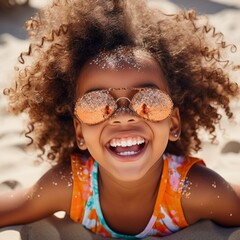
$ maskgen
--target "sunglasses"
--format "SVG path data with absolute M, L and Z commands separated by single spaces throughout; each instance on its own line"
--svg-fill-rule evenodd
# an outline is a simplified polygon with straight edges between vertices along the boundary
M 171 114 L 173 107 L 173 102 L 168 94 L 158 89 L 154 88 L 111 88 L 100 90 L 92 91 L 85 94 L 78 99 L 75 105 L 74 114 L 80 122 L 84 123 L 88 125 L 94 125 L 102 122 L 108 119 L 116 113 L 120 109 L 129 110 L 136 115 L 149 121 L 158 122 L 167 118 Z M 116 99 L 110 94 L 116 91 L 129 91 L 133 92 L 131 99 L 127 97 L 120 97 Z M 122 107 L 119 102 L 127 102 L 129 107 L 126 107 L 126 103 Z

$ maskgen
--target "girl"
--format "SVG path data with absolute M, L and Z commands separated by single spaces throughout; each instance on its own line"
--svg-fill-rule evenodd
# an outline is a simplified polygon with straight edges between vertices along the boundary
M 216 173 L 205 167 L 203 161 L 189 155 L 201 149 L 199 130 L 202 128 L 209 132 L 214 141 L 215 126 L 222 118 L 217 108 L 222 107 L 227 116 L 231 119 L 230 99 L 239 95 L 238 85 L 230 80 L 230 72 L 235 67 L 222 57 L 227 50 L 234 51 L 234 46 L 225 44 L 222 35 L 218 33 L 193 11 L 167 15 L 156 9 L 152 9 L 143 1 L 117 0 L 94 0 L 90 1 L 60 0 L 39 13 L 26 24 L 32 41 L 28 51 L 21 54 L 19 60 L 22 66 L 18 67 L 15 82 L 11 88 L 4 90 L 10 101 L 10 109 L 15 113 L 26 112 L 29 116 L 29 130 L 26 135 L 41 152 L 39 158 L 47 158 L 56 164 L 31 188 L 11 196 L 5 195 L 0 197 L 0 226 L 28 223 L 48 216 L 59 210 L 66 211 L 72 219 L 97 234 L 108 237 L 125 238 L 142 238 L 148 236 L 165 236 L 177 231 L 204 219 L 209 219 L 223 226 L 240 226 L 240 198 L 230 185 Z

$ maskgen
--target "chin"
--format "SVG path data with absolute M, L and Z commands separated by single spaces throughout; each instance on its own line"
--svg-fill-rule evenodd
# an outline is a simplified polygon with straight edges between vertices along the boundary
M 117 171 L 114 177 L 120 181 L 127 182 L 132 182 L 140 180 L 142 178 L 143 178 L 147 171 L 145 170 L 146 171 L 134 169 L 124 169 L 121 171 Z

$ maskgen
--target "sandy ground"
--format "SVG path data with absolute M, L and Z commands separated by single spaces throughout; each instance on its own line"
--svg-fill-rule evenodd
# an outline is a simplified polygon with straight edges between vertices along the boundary
M 34 155 L 26 151 L 25 146 L 27 142 L 22 131 L 26 128 L 26 120 L 24 116 L 16 117 L 9 115 L 6 110 L 7 103 L 4 96 L 0 94 L 0 193 L 32 185 L 49 167 L 48 163 L 44 163 L 39 166 L 34 161 Z M 26 34 L 23 27 L 25 20 L 34 14 L 37 8 L 41 7 L 48 1 L 31 0 L 29 6 L 24 6 L 7 9 L 0 9 L 0 93 L 8 85 L 14 65 L 20 52 L 27 49 L 28 43 L 26 39 Z M 224 118 L 221 123 L 221 128 L 225 129 L 225 131 L 218 130 L 218 145 L 213 145 L 208 141 L 203 132 L 204 146 L 204 150 L 198 153 L 197 156 L 202 157 L 206 162 L 208 166 L 216 171 L 229 181 L 236 184 L 240 184 L 240 108 L 239 103 L 232 103 L 234 112 L 236 116 L 235 120 L 231 122 Z M 226 41 L 233 43 L 240 48 L 240 0 L 203 0 L 199 1 L 183 0 L 151 0 L 152 4 L 160 5 L 162 9 L 170 12 L 176 10 L 178 6 L 186 8 L 193 8 L 200 12 L 208 15 L 211 23 L 215 25 L 217 30 L 224 33 Z M 0 240 L 17 239 L 21 239 L 18 232 L 19 228 L 0 230 Z M 240 61 L 239 53 L 232 56 L 233 60 Z M 240 83 L 240 76 L 236 76 L 238 80 Z

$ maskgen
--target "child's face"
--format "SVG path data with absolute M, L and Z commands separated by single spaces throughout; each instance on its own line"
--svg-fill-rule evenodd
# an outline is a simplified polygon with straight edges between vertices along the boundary
M 92 125 L 84 123 L 75 118 L 74 121 L 77 140 L 84 138 L 85 144 L 79 147 L 83 150 L 87 148 L 90 153 L 100 166 L 115 178 L 124 181 L 131 181 L 140 179 L 160 160 L 169 140 L 173 141 L 178 139 L 174 135 L 175 132 L 180 131 L 180 119 L 178 109 L 174 109 L 160 121 L 154 122 L 133 113 L 128 107 L 131 100 L 133 99 L 133 95 L 137 92 L 131 88 L 143 88 L 148 87 L 161 90 L 167 93 L 168 89 L 163 75 L 158 63 L 151 57 L 147 54 L 138 53 L 134 58 L 134 64 L 126 57 L 115 56 L 115 60 L 101 56 L 86 64 L 81 71 L 78 81 L 78 85 L 76 93 L 78 99 L 86 93 L 96 90 L 114 88 L 121 88 L 120 90 L 116 90 L 109 92 L 115 100 L 121 98 L 117 102 L 118 106 L 125 106 L 119 111 L 118 111 L 109 118 L 100 122 L 96 106 L 96 110 L 92 115 L 91 122 L 95 121 L 100 123 Z M 152 95 L 145 95 L 146 101 L 150 99 Z M 99 100 L 99 106 L 105 100 Z M 94 99 L 99 95 L 93 95 Z M 169 97 L 166 102 L 169 103 Z

